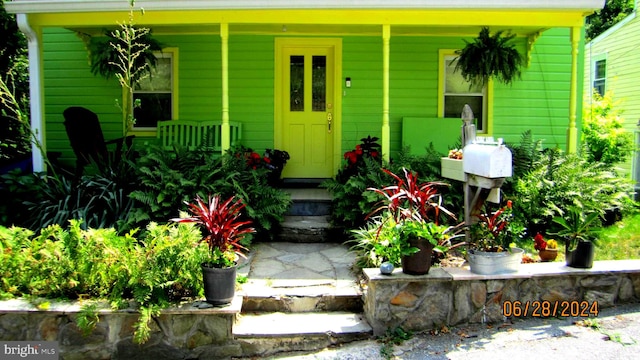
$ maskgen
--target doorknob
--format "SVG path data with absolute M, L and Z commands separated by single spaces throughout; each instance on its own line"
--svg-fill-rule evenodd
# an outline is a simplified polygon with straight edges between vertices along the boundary
M 332 118 L 332 113 L 330 112 L 327 113 L 328 130 L 329 134 L 331 132 Z

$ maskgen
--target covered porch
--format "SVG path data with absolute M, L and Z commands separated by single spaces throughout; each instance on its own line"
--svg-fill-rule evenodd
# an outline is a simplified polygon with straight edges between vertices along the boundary
M 334 174 L 340 165 L 343 151 L 354 145 L 364 128 L 380 135 L 383 155 L 387 160 L 402 144 L 399 120 L 406 116 L 445 117 L 441 69 L 422 66 L 420 57 L 412 58 L 414 68 L 405 69 L 402 59 L 422 50 L 414 46 L 433 41 L 438 49 L 452 51 L 462 45 L 461 39 L 474 37 L 484 25 L 493 31 L 506 30 L 516 34 L 529 63 L 539 37 L 550 29 L 566 29 L 566 56 L 570 58 L 568 80 L 560 98 L 565 99 L 562 126 L 567 134 L 562 144 L 569 151 L 575 151 L 577 146 L 578 103 L 581 96 L 579 85 L 580 55 L 584 17 L 605 4 L 602 0 L 529 1 L 499 0 L 483 1 L 457 0 L 444 3 L 432 0 L 383 1 L 375 0 L 351 1 L 244 1 L 197 0 L 187 1 L 135 1 L 134 24 L 152 29 L 154 35 L 207 35 L 209 40 L 219 37 L 215 47 L 219 53 L 200 60 L 219 73 L 219 88 L 210 99 L 222 124 L 222 151 L 230 147 L 229 123 L 241 109 L 234 97 L 248 97 L 239 87 L 245 76 L 270 77 L 266 84 L 272 88 L 256 91 L 254 96 L 267 99 L 265 108 L 272 107 L 255 123 L 256 135 L 245 137 L 252 147 L 294 148 L 294 153 L 324 147 L 323 162 Z M 31 91 L 31 126 L 43 147 L 33 146 L 34 171 L 46 170 L 42 152 L 47 150 L 47 124 L 56 116 L 47 110 L 48 89 L 44 66 L 50 59 L 44 50 L 46 29 L 61 28 L 96 36 L 103 28 L 114 28 L 129 17 L 128 1 L 95 1 L 55 0 L 47 1 L 15 0 L 6 4 L 7 11 L 17 14 L 20 27 L 29 39 Z M 326 130 L 320 141 L 303 144 L 294 143 L 296 124 L 282 121 L 289 101 L 279 101 L 283 97 L 291 98 L 290 75 L 284 70 L 292 64 L 277 62 L 298 54 L 287 52 L 289 48 L 317 48 L 319 44 L 329 44 L 333 67 L 327 66 L 327 91 L 315 125 Z M 496 111 L 494 98 L 505 99 L 509 91 L 489 84 L 485 134 L 502 133 L 513 120 Z M 245 57 L 252 54 L 251 44 L 241 43 L 250 36 L 276 39 L 271 48 L 259 50 L 273 55 L 263 68 L 248 73 L 251 64 L 239 70 Z M 434 84 L 419 90 L 426 105 L 418 109 L 402 105 L 417 99 L 404 98 L 409 78 L 415 78 L 418 72 L 429 73 L 422 80 Z M 174 120 L 187 117 L 186 101 L 173 104 Z M 535 92 L 536 88 L 523 84 L 519 90 Z M 370 45 L 364 50 L 358 48 L 359 38 Z M 122 123 L 120 136 L 132 132 Z M 359 68 L 367 57 L 367 71 Z M 443 60 L 435 53 L 436 64 Z M 370 48 L 378 50 L 372 58 Z M 541 80 L 550 81 L 554 73 Z M 153 137 L 153 131 L 141 134 Z M 296 164 L 293 153 L 291 166 Z M 375 125 L 368 119 L 373 116 Z

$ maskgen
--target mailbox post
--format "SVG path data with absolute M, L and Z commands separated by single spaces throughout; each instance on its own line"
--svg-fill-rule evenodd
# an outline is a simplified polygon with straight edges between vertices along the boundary
M 473 224 L 472 217 L 474 210 L 479 210 L 485 200 L 500 203 L 500 194 L 499 189 L 502 185 L 506 177 L 512 176 L 512 156 L 511 152 L 503 143 L 502 138 L 495 142 L 491 138 L 487 139 L 478 137 L 475 142 L 469 144 L 464 147 L 462 165 L 465 174 L 464 191 L 464 208 L 465 224 L 467 229 L 466 233 L 467 243 L 470 239 L 469 226 Z

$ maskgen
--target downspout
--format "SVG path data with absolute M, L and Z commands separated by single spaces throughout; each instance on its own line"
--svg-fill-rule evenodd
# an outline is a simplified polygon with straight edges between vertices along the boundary
M 390 159 L 390 135 L 389 112 L 389 92 L 390 48 L 390 25 L 386 23 L 383 27 L 383 89 L 383 110 L 381 144 L 381 149 L 384 160 L 388 162 Z
M 35 30 L 29 25 L 27 15 L 25 14 L 17 14 L 16 16 L 18 27 L 25 35 L 28 41 L 29 78 L 30 88 L 30 116 L 31 128 L 34 138 L 32 142 L 32 159 L 34 172 L 42 172 L 46 171 L 46 166 L 43 152 L 46 151 L 45 134 L 45 124 L 43 111 L 44 107 L 42 65 L 41 38 L 39 32 Z
M 229 111 L 229 93 L 228 70 L 228 44 L 229 30 L 228 23 L 220 23 L 221 49 L 221 64 L 222 72 L 221 76 L 222 88 L 222 114 L 221 137 L 221 146 L 223 155 L 230 147 L 230 138 Z
M 571 68 L 570 91 L 569 125 L 567 131 L 567 153 L 575 153 L 577 150 L 577 128 L 576 124 L 577 112 L 577 96 L 578 92 L 577 88 L 578 76 L 578 49 L 581 32 L 579 27 L 570 27 L 571 35 L 570 39 L 571 41 Z

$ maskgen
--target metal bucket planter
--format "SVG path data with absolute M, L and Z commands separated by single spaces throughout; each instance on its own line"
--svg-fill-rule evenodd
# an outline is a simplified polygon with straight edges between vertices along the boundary
M 511 248 L 510 251 L 496 252 L 486 252 L 474 250 L 468 250 L 468 259 L 471 272 L 482 275 L 491 275 L 518 272 L 524 250 L 519 248 Z
M 236 267 L 222 268 L 208 267 L 203 264 L 202 266 L 205 298 L 207 302 L 213 305 L 225 305 L 231 303 L 234 297 L 235 293 Z

